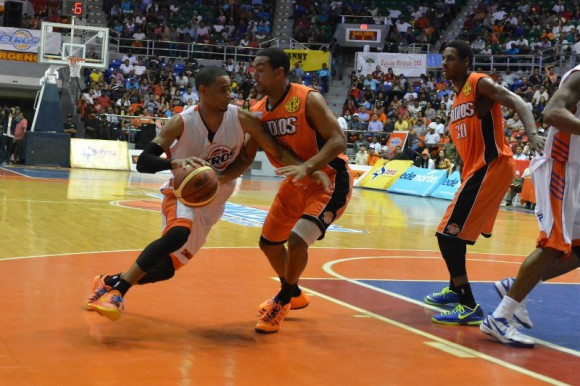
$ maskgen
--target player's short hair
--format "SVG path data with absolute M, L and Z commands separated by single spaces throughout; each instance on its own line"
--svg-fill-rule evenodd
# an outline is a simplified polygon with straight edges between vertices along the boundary
M 273 70 L 282 67 L 286 76 L 290 69 L 290 58 L 287 53 L 283 50 L 279 48 L 275 47 L 269 47 L 258 52 L 255 56 L 263 56 L 268 57 L 268 61 Z
M 223 69 L 218 67 L 212 66 L 208 66 L 202 68 L 197 74 L 195 80 L 195 85 L 197 90 L 199 90 L 200 86 L 204 86 L 209 87 L 215 82 L 218 77 L 224 76 L 228 76 L 228 73 Z
M 472 48 L 467 42 L 460 40 L 456 40 L 447 44 L 446 47 L 456 48 L 460 58 L 463 59 L 468 58 L 469 60 L 469 66 L 473 65 L 474 55 Z

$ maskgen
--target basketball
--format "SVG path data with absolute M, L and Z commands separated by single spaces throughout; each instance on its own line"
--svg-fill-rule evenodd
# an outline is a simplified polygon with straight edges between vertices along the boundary
M 216 173 L 211 167 L 207 166 L 194 167 L 187 165 L 186 167 L 174 170 L 172 172 L 174 176 L 173 185 L 176 198 L 186 206 L 195 207 L 201 207 L 206 205 L 213 201 L 217 194 L 219 188 L 219 184 Z

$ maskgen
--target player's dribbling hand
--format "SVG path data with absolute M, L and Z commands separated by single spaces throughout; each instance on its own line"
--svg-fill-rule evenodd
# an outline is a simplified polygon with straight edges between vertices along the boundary
M 209 163 L 202 159 L 197 157 L 188 157 L 188 158 L 172 160 L 172 169 L 175 169 L 184 168 L 188 165 L 194 168 L 197 168 L 201 166 L 209 166 Z
M 545 142 L 546 138 L 538 135 L 536 134 L 532 134 L 534 135 L 528 135 L 528 143 L 530 150 L 534 150 L 536 154 L 543 155 L 543 148 L 544 150 Z

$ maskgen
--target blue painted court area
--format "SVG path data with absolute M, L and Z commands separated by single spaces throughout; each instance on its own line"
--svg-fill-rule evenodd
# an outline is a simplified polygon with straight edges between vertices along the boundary
M 528 297 L 528 309 L 535 326 L 532 330 L 523 329 L 522 332 L 533 337 L 561 346 L 580 351 L 580 305 L 578 301 L 580 297 L 580 284 L 556 284 L 544 283 L 537 286 Z M 389 281 L 369 280 L 364 280 L 360 282 L 416 300 L 422 301 L 426 294 L 439 291 L 448 284 L 441 282 Z M 480 304 L 486 314 L 492 312 L 501 301 L 496 291 L 493 283 L 485 283 L 471 282 L 472 288 L 476 299 Z
M 68 179 L 70 174 L 70 169 L 44 169 L 22 168 L 2 168 L 5 170 L 33 178 L 61 179 Z

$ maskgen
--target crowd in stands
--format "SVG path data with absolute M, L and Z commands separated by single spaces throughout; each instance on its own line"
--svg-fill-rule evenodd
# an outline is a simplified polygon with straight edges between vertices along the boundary
M 18 28 L 32 29 L 39 30 L 41 26 L 42 21 L 55 22 L 62 22 L 67 20 L 62 18 L 62 1 L 58 0 L 25 0 L 20 1 L 23 5 L 21 22 Z
M 576 1 L 557 0 L 548 2 L 544 1 L 528 2 L 524 1 L 512 2 L 497 2 L 481 1 L 473 14 L 466 19 L 460 38 L 470 41 L 475 52 L 482 54 L 528 55 L 541 52 L 546 56 L 559 53 L 561 49 L 580 55 L 580 4 Z
M 424 75 L 414 81 L 410 81 L 402 74 L 395 74 L 390 67 L 386 71 L 378 66 L 372 74 L 358 76 L 354 71 L 351 76 L 352 84 L 343 107 L 341 120 L 349 142 L 353 149 L 351 154 L 357 163 L 371 164 L 379 158 L 392 159 L 407 159 L 414 160 L 416 165 L 421 167 L 445 169 L 451 171 L 450 164 L 455 169 L 460 166 L 456 149 L 449 135 L 449 112 L 453 102 L 454 93 L 450 84 L 445 80 L 434 74 Z M 542 111 L 558 86 L 561 77 L 554 73 L 553 65 L 541 70 L 537 67 L 530 73 L 514 68 L 508 67 L 505 72 L 499 72 L 494 68 L 489 74 L 495 81 L 519 95 L 524 99 L 535 117 L 539 134 L 546 135 L 548 126 L 542 122 Z M 511 145 L 517 159 L 528 159 L 533 155 L 527 145 L 527 138 L 523 124 L 516 113 L 502 106 L 506 137 Z M 389 135 L 395 131 L 408 131 L 407 145 L 404 149 L 388 148 L 387 143 Z
M 105 11 L 109 16 L 109 27 L 125 38 L 130 39 L 134 47 L 141 47 L 144 39 L 166 42 L 198 43 L 223 46 L 257 48 L 260 43 L 271 39 L 273 1 L 251 0 L 236 2 L 221 0 L 190 0 L 186 1 L 142 0 L 105 0 L 103 6 Z M 184 56 L 179 51 L 179 44 L 171 44 L 171 48 L 178 50 L 176 56 Z
M 148 58 L 137 57 L 130 52 L 121 59 L 119 66 L 112 65 L 109 70 L 103 72 L 98 69 L 86 70 L 85 75 L 85 84 L 87 85 L 78 102 L 78 111 L 84 124 L 86 138 L 109 139 L 119 139 L 135 142 L 141 127 L 146 124 L 154 124 L 160 130 L 164 120 L 195 105 L 199 99 L 195 86 L 195 76 L 200 66 L 194 57 L 186 59 L 185 64 L 175 64 L 173 59 L 166 60 L 155 55 Z M 247 110 L 257 102 L 258 95 L 252 79 L 254 69 L 251 62 L 240 61 L 236 64 L 229 59 L 222 66 L 230 75 L 232 86 L 231 96 L 233 103 Z
M 455 0 L 423 1 L 412 1 L 406 5 L 395 8 L 382 6 L 378 6 L 376 2 L 344 2 L 340 1 L 322 2 L 317 2 L 310 0 L 296 0 L 294 4 L 294 38 L 300 42 L 317 43 L 328 43 L 332 37 L 337 25 L 342 22 L 342 15 L 348 15 L 347 23 L 383 24 L 389 26 L 389 31 L 385 39 L 384 52 L 398 52 L 400 46 L 407 46 L 414 43 L 425 44 L 434 44 L 439 37 L 440 33 L 457 14 Z

